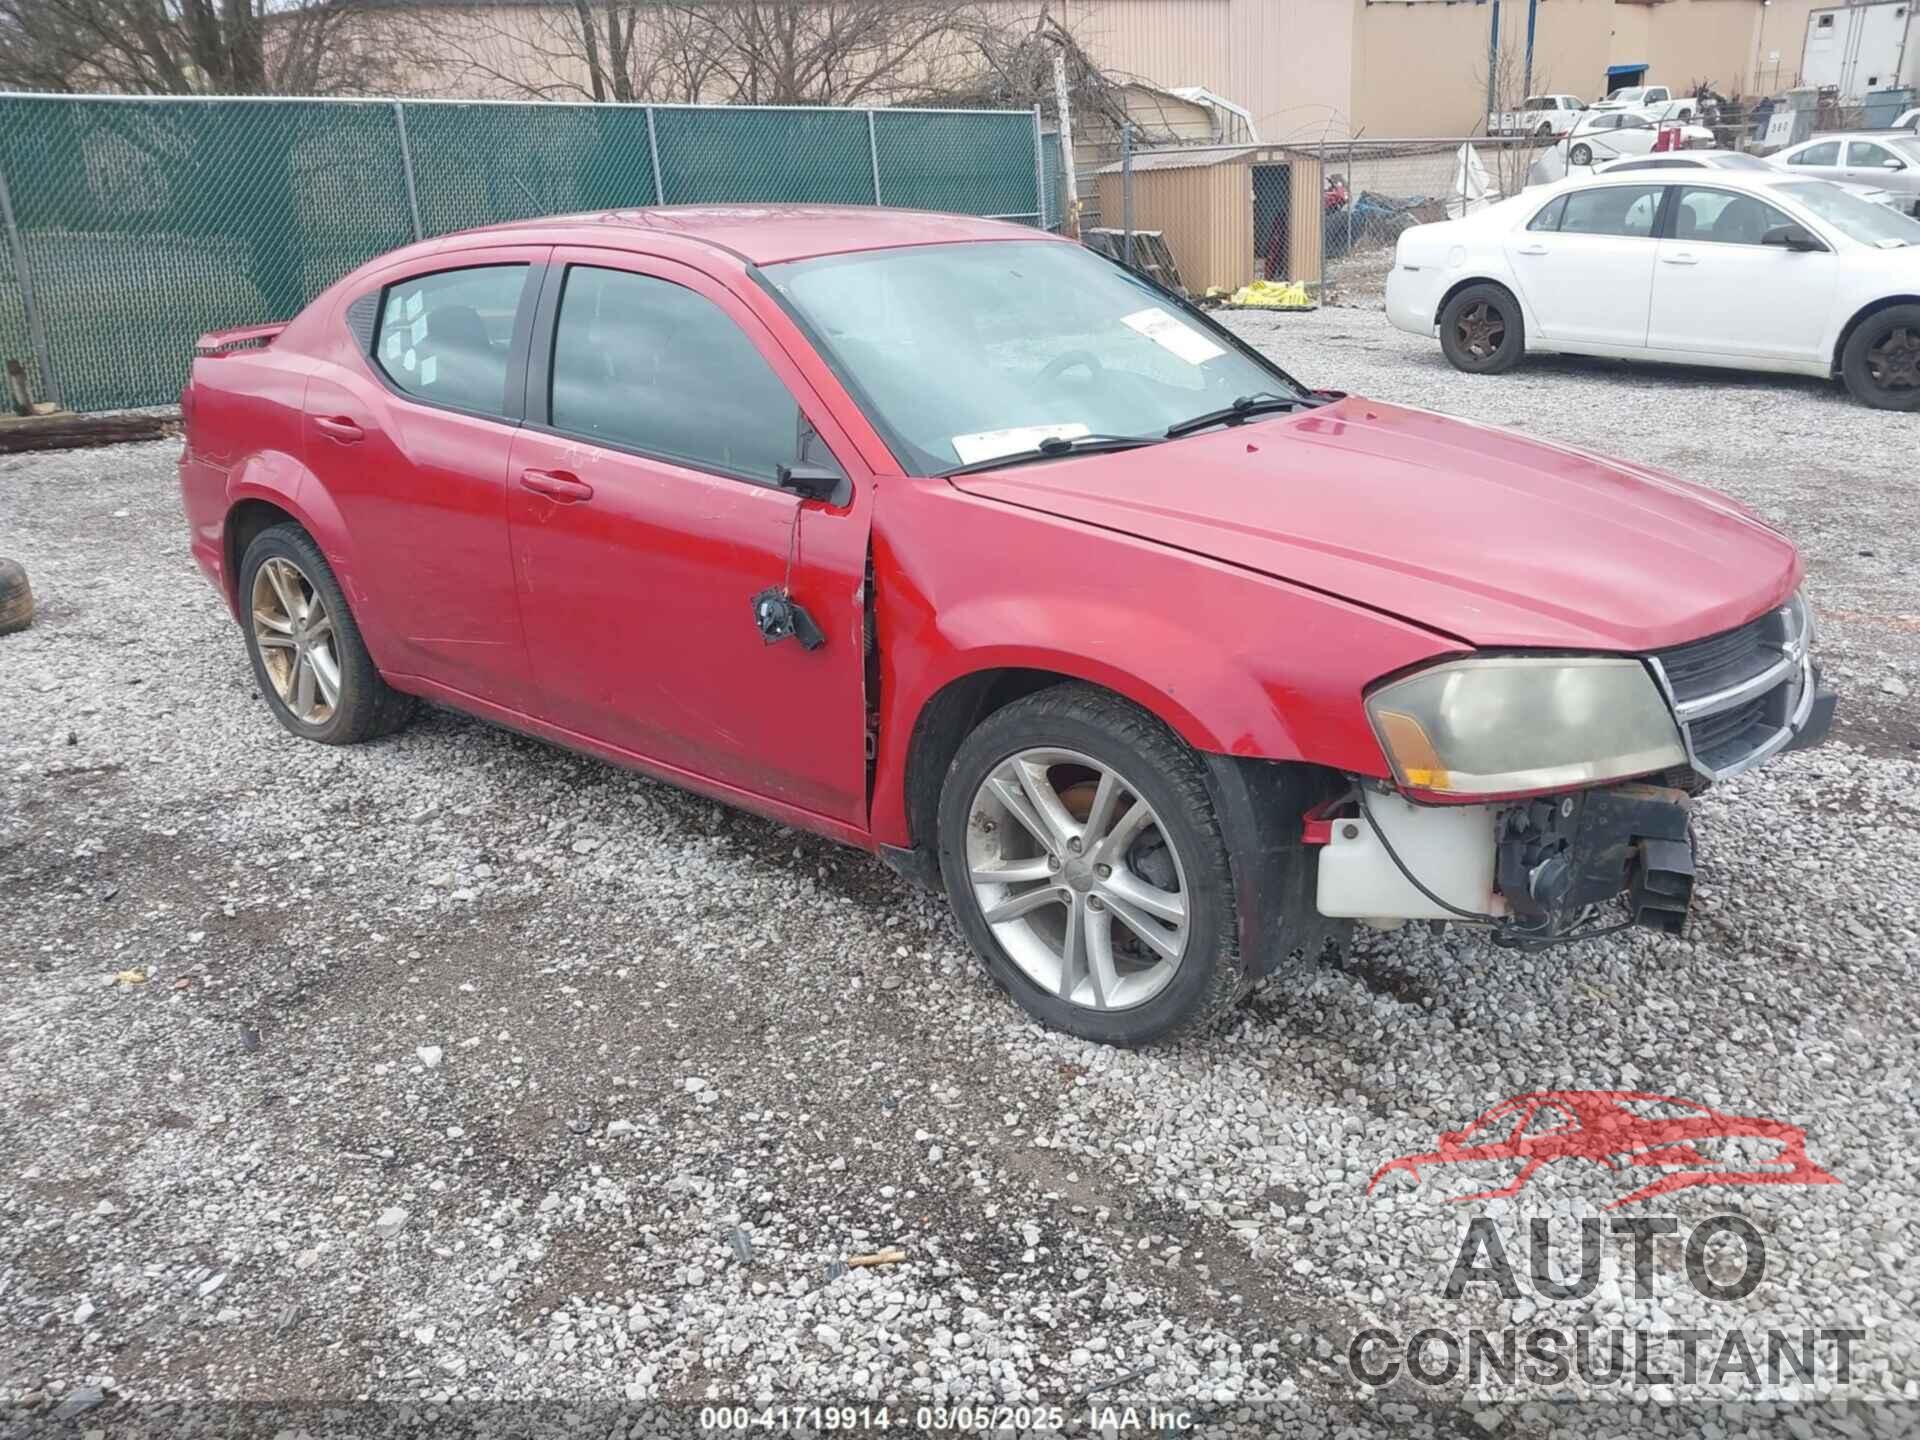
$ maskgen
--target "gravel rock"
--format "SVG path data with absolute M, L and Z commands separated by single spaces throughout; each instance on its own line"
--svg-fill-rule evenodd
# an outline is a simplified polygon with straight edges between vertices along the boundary
M 902 1403 L 1062 1401 L 1131 1375 L 1099 1397 L 1252 1408 L 1242 1434 L 1435 1433 L 1406 1380 L 1363 1399 L 1343 1360 L 1357 1330 L 1513 1324 L 1513 1299 L 1484 1286 L 1443 1294 L 1470 1215 L 1496 1218 L 1523 1275 L 1529 1219 L 1551 1221 L 1560 1271 L 1578 1269 L 1578 1221 L 1612 1222 L 1610 1176 L 1550 1166 L 1512 1200 L 1453 1206 L 1448 1198 L 1513 1176 L 1371 1176 L 1510 1095 L 1551 1088 L 1638 1088 L 1797 1124 L 1840 1186 L 1691 1189 L 1658 1202 L 1685 1226 L 1733 1209 L 1767 1238 L 1767 1278 L 1738 1304 L 1696 1294 L 1675 1241 L 1659 1241 L 1650 1298 L 1612 1242 L 1594 1295 L 1533 1303 L 1522 1327 L 1615 1317 L 1623 1328 L 1860 1325 L 1851 1409 L 1794 1407 L 1816 1434 L 1882 1434 L 1920 1398 L 1915 1242 L 1920 941 L 1920 729 L 1895 690 L 1920 678 L 1920 489 L 1912 483 L 1912 418 L 1864 410 L 1818 382 L 1532 360 L 1507 377 L 1465 377 L 1368 309 L 1227 319 L 1304 378 L 1624 455 L 1729 490 L 1805 546 L 1825 662 L 1843 697 L 1836 739 L 1701 796 L 1699 901 L 1686 938 L 1630 933 L 1523 956 L 1460 929 L 1365 934 L 1347 964 L 1287 967 L 1216 1033 L 1143 1053 L 1104 1049 L 1031 1025 L 974 963 L 945 908 L 867 857 L 480 723 L 432 709 L 387 742 L 344 750 L 301 744 L 270 721 L 228 615 L 188 561 L 168 443 L 0 460 L 0 534 L 36 577 L 37 624 L 0 642 L 0 1254 L 0 1400 L 120 1397 L 559 1401 L 875 1397 Z M 1495 1434 L 1703 1434 L 1701 1410 L 1615 1389 L 1592 1411 L 1451 1387 L 1442 1398 L 1505 1416 Z M 1780 1434 L 1790 1388 L 1728 1384 L 1724 1435 Z M 898 1246 L 906 1263 L 848 1269 L 845 1258 Z

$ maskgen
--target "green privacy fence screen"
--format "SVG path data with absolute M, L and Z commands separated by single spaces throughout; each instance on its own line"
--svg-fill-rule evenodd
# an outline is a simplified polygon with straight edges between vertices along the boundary
M 745 201 L 905 205 L 1044 223 L 1053 218 L 1035 112 L 804 109 L 378 100 L 187 99 L 0 95 L 0 191 L 6 234 L 0 257 L 0 358 L 26 361 L 36 393 L 80 411 L 172 403 L 184 380 L 193 339 L 204 330 L 284 319 L 354 265 L 416 238 L 536 215 L 627 206 Z

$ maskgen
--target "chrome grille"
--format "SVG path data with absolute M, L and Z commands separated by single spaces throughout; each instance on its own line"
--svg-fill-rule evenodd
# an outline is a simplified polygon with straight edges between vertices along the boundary
M 1710 780 L 1724 778 L 1756 765 L 1785 746 L 1813 703 L 1814 689 L 1811 670 L 1811 617 L 1797 594 L 1784 606 L 1738 628 L 1654 654 L 1648 662 L 1677 718 L 1693 769 Z

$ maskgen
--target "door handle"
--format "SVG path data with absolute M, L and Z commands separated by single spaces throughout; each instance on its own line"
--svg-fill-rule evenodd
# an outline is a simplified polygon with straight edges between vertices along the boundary
M 562 503 L 574 503 L 591 499 L 593 487 L 569 472 L 528 469 L 520 474 L 520 483 L 523 488 Z
M 359 443 L 364 437 L 364 432 L 360 426 L 348 417 L 340 416 L 316 416 L 313 421 L 315 428 L 339 443 L 348 444 Z
M 1663 263 L 1678 265 L 1694 265 L 1698 263 L 1698 257 L 1691 252 L 1680 251 L 1682 252 L 1664 253 L 1660 257 Z
M 1517 253 L 1529 256 L 1540 256 L 1548 253 L 1548 248 L 1545 244 L 1535 243 L 1533 244 L 1523 245 L 1517 248 Z

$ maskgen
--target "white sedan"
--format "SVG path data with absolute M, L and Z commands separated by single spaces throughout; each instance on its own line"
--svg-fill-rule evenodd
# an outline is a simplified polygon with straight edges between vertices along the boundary
M 1571 180 L 1527 191 L 1460 220 L 1415 226 L 1400 235 L 1385 305 L 1395 327 L 1439 339 L 1448 361 L 1471 374 L 1509 370 L 1529 350 L 1841 377 L 1855 397 L 1877 408 L 1920 411 L 1920 237 L 1920 223 L 1819 180 L 1762 180 L 1731 170 L 1698 173 L 1622 173 Z
M 1651 153 L 1658 138 L 1660 125 L 1647 115 L 1637 110 L 1618 109 L 1606 111 L 1589 111 L 1575 124 L 1558 146 L 1568 169 L 1596 164 L 1621 156 Z M 1715 142 L 1712 129 L 1690 122 L 1678 122 L 1683 147 L 1710 146 Z

